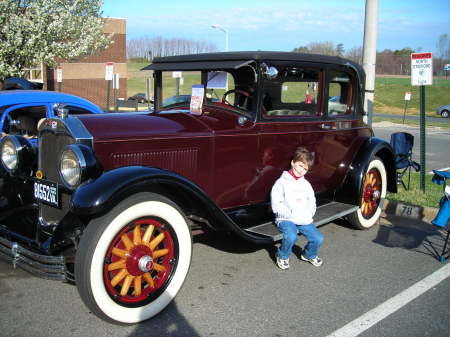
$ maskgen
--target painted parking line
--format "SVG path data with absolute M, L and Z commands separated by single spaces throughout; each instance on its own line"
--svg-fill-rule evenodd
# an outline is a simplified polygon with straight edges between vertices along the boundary
M 450 276 L 450 263 L 447 263 L 446 265 L 402 292 L 386 301 L 368 312 L 327 336 L 328 337 L 353 337 L 357 336 L 377 323 L 401 308 L 441 282 Z

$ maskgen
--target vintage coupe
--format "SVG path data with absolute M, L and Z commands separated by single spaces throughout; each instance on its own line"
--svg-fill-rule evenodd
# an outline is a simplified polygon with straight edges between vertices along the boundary
M 192 231 L 197 228 L 235 234 L 224 236 L 224 240 L 239 238 L 257 244 L 272 244 L 282 237 L 274 225 L 269 199 L 272 184 L 287 167 L 294 150 L 301 145 L 315 153 L 315 164 L 307 176 L 315 189 L 319 205 L 315 220 L 319 226 L 338 218 L 345 218 L 357 228 L 366 229 L 376 224 L 387 190 L 396 192 L 396 176 L 392 148 L 384 141 L 374 137 L 372 130 L 363 122 L 364 73 L 360 66 L 339 57 L 275 52 L 238 52 L 205 54 L 158 58 L 147 68 L 154 71 L 154 111 L 150 113 L 103 114 L 46 118 L 39 126 L 39 146 L 35 149 L 24 136 L 14 135 L 4 137 L 1 143 L 1 160 L 11 184 L 7 188 L 8 215 L 1 215 L 0 254 L 15 264 L 43 277 L 74 281 L 84 302 L 91 311 L 103 319 L 121 324 L 140 322 L 155 315 L 168 305 L 180 289 L 189 271 L 192 248 Z M 184 85 L 172 78 L 172 71 L 182 72 Z

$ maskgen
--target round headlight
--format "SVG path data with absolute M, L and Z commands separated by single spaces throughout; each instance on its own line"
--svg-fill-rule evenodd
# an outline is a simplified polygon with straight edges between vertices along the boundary
M 8 171 L 12 171 L 18 168 L 18 151 L 16 146 L 11 139 L 7 138 L 3 140 L 1 148 L 1 161 Z
M 65 183 L 71 187 L 77 186 L 81 181 L 82 172 L 81 167 L 80 161 L 76 153 L 70 148 L 67 148 L 62 154 L 60 164 L 60 170 L 61 176 Z

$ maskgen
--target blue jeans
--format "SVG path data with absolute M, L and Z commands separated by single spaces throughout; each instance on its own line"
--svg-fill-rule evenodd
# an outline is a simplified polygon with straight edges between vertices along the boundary
M 299 240 L 298 233 L 303 234 L 308 242 L 303 251 L 302 255 L 307 258 L 310 259 L 317 257 L 318 251 L 323 242 L 324 238 L 323 236 L 313 223 L 306 225 L 297 225 L 290 221 L 284 221 L 278 222 L 278 229 L 283 235 L 282 243 L 277 253 L 281 259 L 287 259 L 291 255 L 293 246 Z

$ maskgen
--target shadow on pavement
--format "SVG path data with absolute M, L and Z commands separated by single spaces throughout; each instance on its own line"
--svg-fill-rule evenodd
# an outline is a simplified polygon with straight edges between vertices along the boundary
M 137 325 L 134 331 L 127 336 L 130 337 L 157 336 L 160 337 L 183 337 L 187 336 L 198 337 L 200 336 L 196 330 L 195 330 L 178 310 L 175 301 L 171 302 L 164 310 L 153 318 Z
M 276 257 L 277 245 L 273 244 L 261 245 L 253 244 L 240 238 L 233 234 L 224 232 L 220 233 L 212 232 L 204 232 L 204 233 L 197 235 L 193 237 L 193 244 L 202 244 L 224 252 L 235 254 L 249 254 L 261 250 L 265 250 L 270 259 L 275 263 L 276 261 Z
M 388 213 L 384 218 L 385 221 L 379 226 L 377 236 L 373 242 L 388 247 L 393 248 L 395 247 L 415 251 L 422 254 L 428 255 L 437 259 L 439 256 L 444 244 L 445 236 L 443 232 L 436 227 L 425 221 L 400 217 Z

